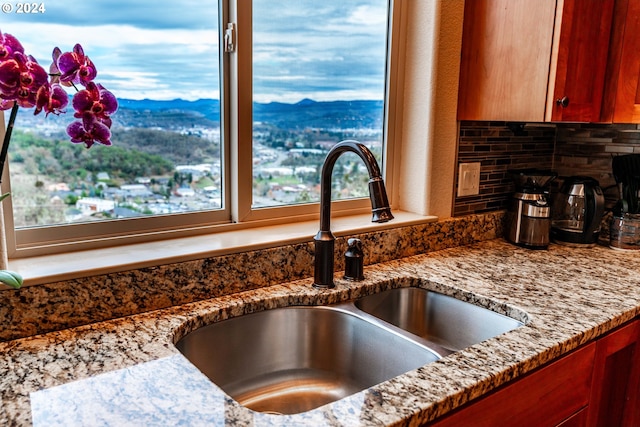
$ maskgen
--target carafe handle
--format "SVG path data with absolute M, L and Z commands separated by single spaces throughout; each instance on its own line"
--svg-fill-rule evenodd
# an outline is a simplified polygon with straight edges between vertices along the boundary
M 603 192 L 599 185 L 593 186 L 585 186 L 585 200 L 586 204 L 585 208 L 585 222 L 584 231 L 586 237 L 591 236 L 599 229 L 604 210 L 605 201 Z

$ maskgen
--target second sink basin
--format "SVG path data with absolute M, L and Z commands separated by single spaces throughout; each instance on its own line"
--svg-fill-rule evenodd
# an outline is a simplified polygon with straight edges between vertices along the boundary
M 519 327 L 524 324 L 514 319 L 464 301 L 442 294 L 420 288 L 410 288 L 392 289 L 376 294 L 361 298 L 355 302 L 355 306 L 365 312 L 453 352 L 460 350 Z
M 199 328 L 178 341 L 177 348 L 212 381 L 240 404 L 257 411 L 284 414 L 300 413 L 342 398 L 437 360 L 438 356 L 426 348 L 387 328 L 367 321 L 355 314 L 337 307 L 305 307 L 297 306 L 269 310 L 230 319 Z

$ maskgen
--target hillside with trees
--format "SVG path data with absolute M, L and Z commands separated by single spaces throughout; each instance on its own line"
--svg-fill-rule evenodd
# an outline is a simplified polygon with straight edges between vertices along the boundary
M 15 226 L 60 223 L 104 217 L 117 217 L 180 212 L 221 207 L 222 182 L 220 132 L 220 106 L 217 100 L 183 101 L 121 100 L 119 110 L 113 117 L 112 146 L 106 147 L 96 144 L 90 149 L 69 142 L 65 129 L 71 118 L 66 115 L 34 116 L 32 111 L 20 109 L 9 152 Z M 381 145 L 382 101 L 347 101 L 317 102 L 307 99 L 294 104 L 274 103 L 264 104 L 254 103 L 252 144 L 254 172 L 254 202 L 259 206 L 314 201 L 318 196 L 319 171 L 327 151 L 340 140 L 355 139 L 376 146 L 374 151 L 379 152 Z M 333 172 L 347 186 L 336 197 L 366 196 L 366 173 L 359 170 L 361 161 L 349 154 L 341 157 Z M 78 213 L 80 203 L 87 197 L 115 203 L 112 208 L 96 208 L 99 212 L 95 215 L 90 212 Z

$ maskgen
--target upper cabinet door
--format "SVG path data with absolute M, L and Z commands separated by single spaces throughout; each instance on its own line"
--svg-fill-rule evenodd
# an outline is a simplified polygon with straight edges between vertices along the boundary
M 543 121 L 548 82 L 556 4 L 556 0 L 467 0 L 465 4 L 461 61 L 458 113 L 458 120 L 539 121 Z
M 640 0 L 616 0 L 609 62 L 605 82 L 605 101 L 603 105 L 602 117 L 603 121 L 618 123 L 640 123 Z
M 470 0 L 465 3 L 458 112 L 458 120 L 541 121 L 599 121 L 611 28 L 614 0 L 583 1 L 577 0 Z
M 614 4 L 614 0 L 585 1 L 581 0 L 566 0 L 558 2 L 556 26 L 554 33 L 557 38 L 553 46 L 545 121 L 599 122 L 601 118 L 601 110 L 603 99 L 603 93 L 611 33 Z

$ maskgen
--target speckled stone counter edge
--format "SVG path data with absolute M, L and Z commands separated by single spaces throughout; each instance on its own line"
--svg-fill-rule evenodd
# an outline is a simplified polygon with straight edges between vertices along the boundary
M 258 413 L 243 407 L 207 382 L 203 386 L 187 385 L 187 400 L 177 401 L 173 393 L 164 401 L 161 393 L 144 380 L 131 385 L 146 392 L 136 403 L 155 402 L 148 421 L 138 407 L 130 416 L 135 425 L 162 426 L 175 415 L 173 411 L 194 408 L 193 400 L 209 396 L 220 405 L 213 425 L 294 426 L 342 426 L 346 418 L 355 426 L 411 426 L 430 421 L 596 338 L 640 314 L 640 258 L 637 253 L 615 251 L 604 247 L 580 248 L 552 245 L 545 251 L 531 251 L 496 239 L 373 265 L 366 268 L 366 281 L 355 283 L 338 279 L 336 289 L 320 291 L 312 288 L 310 278 L 255 289 L 132 316 L 17 340 L 0 343 L 0 425 L 31 425 L 31 394 L 124 369 L 131 375 L 149 362 L 181 360 L 173 343 L 187 332 L 208 323 L 261 310 L 291 305 L 332 304 L 398 286 L 416 286 L 430 289 L 507 314 L 525 322 L 524 326 L 459 351 L 444 358 L 314 410 L 287 416 Z M 56 412 L 72 412 L 94 416 L 91 407 L 60 407 Z M 168 379 L 177 374 L 167 362 L 168 371 L 153 375 Z M 119 414 L 119 406 L 108 400 L 104 403 L 111 413 Z M 111 418 L 98 425 L 119 425 Z M 88 425 L 83 422 L 59 425 Z
M 218 257 L 152 267 L 47 284 L 0 292 L 0 342 L 121 317 L 272 285 L 313 276 L 313 242 L 303 243 Z M 403 227 L 358 235 L 365 245 L 365 264 L 374 264 L 400 258 L 491 239 L 502 235 L 504 212 L 498 212 L 448 219 L 432 223 Z M 336 270 L 343 269 L 342 255 L 346 247 L 346 238 L 338 238 L 336 242 Z

